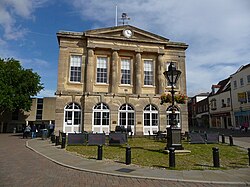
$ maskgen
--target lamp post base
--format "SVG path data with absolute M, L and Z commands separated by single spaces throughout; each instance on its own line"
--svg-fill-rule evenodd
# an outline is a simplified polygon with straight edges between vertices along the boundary
M 174 129 L 170 127 L 171 128 L 167 128 L 167 146 L 164 148 L 167 150 L 171 147 L 175 148 L 175 150 L 182 150 L 184 149 L 181 143 L 181 129 Z
M 175 145 L 173 144 L 169 147 L 165 147 L 165 150 L 169 150 L 169 148 L 174 148 L 176 150 L 184 150 L 184 147 L 181 145 Z

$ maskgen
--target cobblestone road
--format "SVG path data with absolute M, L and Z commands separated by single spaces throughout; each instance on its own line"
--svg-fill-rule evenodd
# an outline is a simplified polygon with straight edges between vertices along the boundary
M 222 185 L 199 183 L 181 182 L 158 180 L 141 179 L 112 176 L 102 174 L 98 174 L 75 170 L 63 167 L 54 163 L 39 155 L 25 147 L 25 141 L 27 140 L 21 138 L 21 136 L 14 136 L 11 134 L 0 134 L 0 186 L 55 186 L 57 187 L 66 186 L 103 187 L 117 186 L 122 187 L 130 187 L 134 186 L 139 187 L 150 187 L 171 186 L 183 187 L 181 186 L 190 187 L 203 187 L 214 186 L 218 187 L 227 186 L 236 186 L 234 185 Z

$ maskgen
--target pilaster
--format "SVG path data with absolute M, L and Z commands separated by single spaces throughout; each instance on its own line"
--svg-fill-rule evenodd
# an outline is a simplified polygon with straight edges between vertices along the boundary
M 118 74 L 118 64 L 119 56 L 117 51 L 113 51 L 112 54 L 112 59 L 111 72 L 112 72 L 111 74 L 112 78 L 111 80 L 110 89 L 112 93 L 117 93 L 118 86 L 118 82 L 119 80 L 117 76 Z
M 161 54 L 158 55 L 157 71 L 158 89 L 158 93 L 161 94 L 165 92 L 165 87 L 166 87 L 165 83 L 166 83 L 163 73 L 164 72 L 164 68 L 163 55 Z
M 135 78 L 136 76 L 135 84 L 136 82 L 135 86 L 135 90 L 136 94 L 141 94 L 142 90 L 141 75 L 141 73 L 142 69 L 141 71 L 142 66 L 141 53 L 137 52 L 136 55 L 135 71 L 136 75 Z
M 87 62 L 87 66 L 85 75 L 86 77 L 86 92 L 91 92 L 93 91 L 94 77 L 94 50 L 91 48 L 89 48 L 88 51 Z

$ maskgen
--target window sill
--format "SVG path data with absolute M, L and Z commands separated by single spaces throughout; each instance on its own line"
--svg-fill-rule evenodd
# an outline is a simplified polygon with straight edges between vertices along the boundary
M 174 85 L 173 87 L 174 87 L 175 89 L 179 87 Z M 166 88 L 171 88 L 171 86 L 166 86 Z
M 68 83 L 70 84 L 83 85 L 83 83 L 81 82 L 73 82 L 69 81 Z
M 133 86 L 129 84 L 120 84 L 119 87 L 131 87 L 132 89 Z
M 98 86 L 108 86 L 110 84 L 106 83 L 96 83 L 93 85 Z
M 119 84 L 122 86 L 131 86 L 131 84 Z

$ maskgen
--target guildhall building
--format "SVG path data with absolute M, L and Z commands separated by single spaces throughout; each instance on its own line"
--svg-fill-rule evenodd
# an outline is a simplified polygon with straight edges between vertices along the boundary
M 166 38 L 130 25 L 122 25 L 113 27 L 89 30 L 83 32 L 59 31 L 57 34 L 59 48 L 58 71 L 58 78 L 56 94 L 56 103 L 55 116 L 56 132 L 62 131 L 68 133 L 88 131 L 87 132 L 101 133 L 104 132 L 108 134 L 118 126 L 130 127 L 134 135 L 147 135 L 151 134 L 155 131 L 166 131 L 172 110 L 171 103 L 161 104 L 160 96 L 164 93 L 170 93 L 171 87 L 162 73 L 168 70 L 168 66 L 172 62 L 176 68 L 182 72 L 180 77 L 175 86 L 176 94 L 182 94 L 186 95 L 186 83 L 185 52 L 188 47 L 185 43 L 172 41 Z M 187 104 L 175 104 L 175 117 L 177 121 L 177 126 L 183 132 L 188 131 L 188 117 Z

